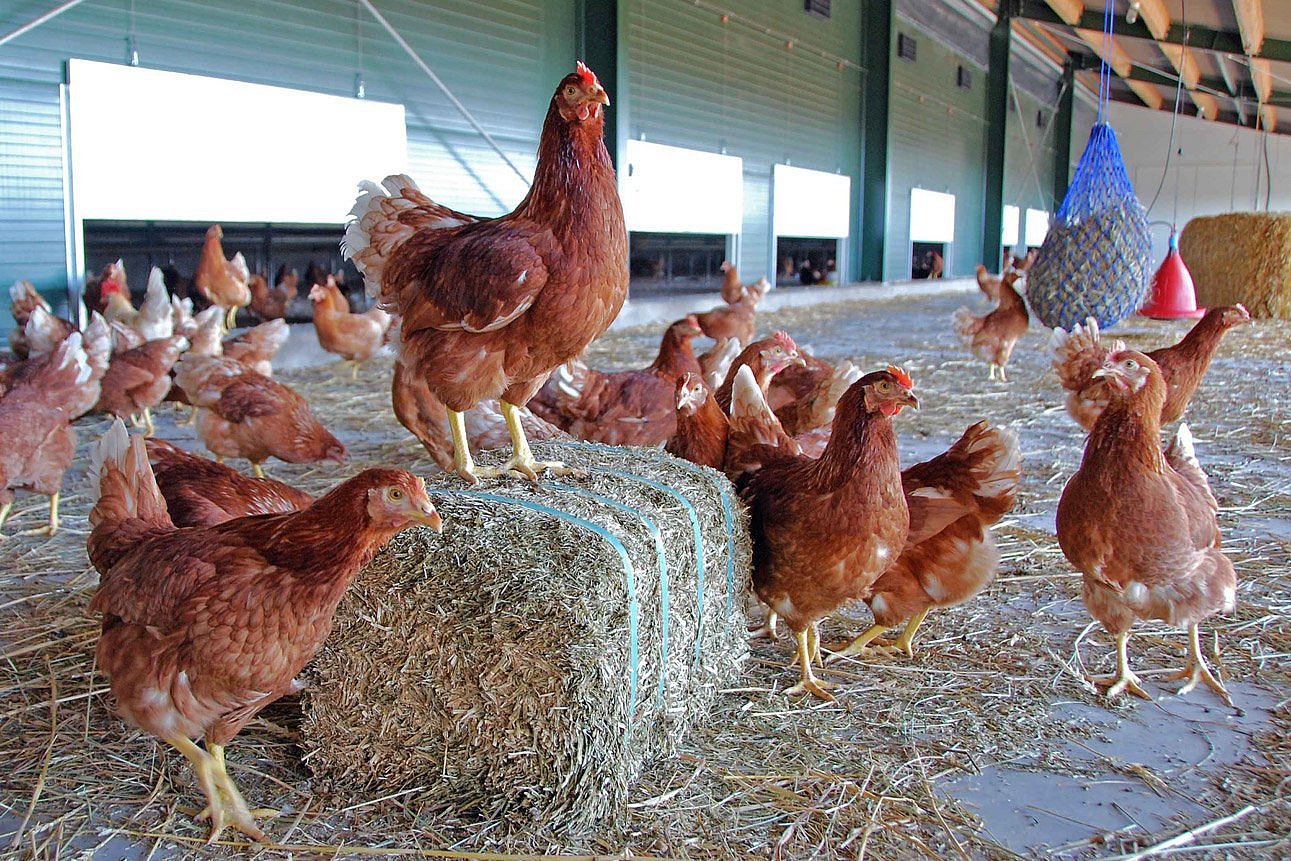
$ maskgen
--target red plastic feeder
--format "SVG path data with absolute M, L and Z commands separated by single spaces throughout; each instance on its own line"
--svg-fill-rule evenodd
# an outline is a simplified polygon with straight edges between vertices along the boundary
M 1157 319 L 1195 319 L 1203 316 L 1206 309 L 1197 307 L 1193 280 L 1179 253 L 1177 232 L 1172 230 L 1169 241 L 1169 249 L 1166 257 L 1156 273 L 1152 283 L 1150 299 L 1138 312 L 1142 315 Z

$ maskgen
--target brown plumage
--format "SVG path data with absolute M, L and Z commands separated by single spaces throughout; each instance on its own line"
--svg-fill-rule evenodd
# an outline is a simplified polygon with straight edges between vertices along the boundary
M 777 331 L 770 336 L 748 344 L 732 363 L 725 380 L 714 394 L 716 401 L 724 412 L 729 413 L 731 405 L 732 389 L 735 377 L 740 367 L 748 365 L 762 390 L 766 391 L 773 377 L 793 365 L 801 364 L 803 360 L 792 338 L 785 331 Z
M 185 356 L 176 367 L 176 380 L 198 411 L 197 422 L 198 435 L 209 450 L 222 457 L 244 457 L 251 461 L 257 475 L 261 474 L 260 464 L 271 456 L 290 463 L 307 463 L 330 460 L 340 463 L 344 461 L 345 447 L 321 425 L 301 396 L 290 388 L 227 358 Z
M 412 430 L 439 467 L 446 471 L 453 469 L 453 448 L 448 421 L 448 411 L 423 382 L 410 377 L 405 369 L 396 361 L 392 381 L 392 401 L 395 415 L 405 427 Z M 475 409 L 466 412 L 463 417 L 466 438 L 473 451 L 490 451 L 505 447 L 510 441 L 504 417 L 495 398 L 478 403 Z M 528 439 L 536 441 L 573 439 L 565 431 L 536 416 L 526 407 L 519 410 L 519 415 Z
M 745 291 L 740 279 L 735 265 L 729 261 L 723 260 L 719 268 L 725 274 L 720 290 L 721 297 L 727 304 L 733 304 L 739 301 L 744 295 Z
M 117 420 L 93 455 L 100 497 L 90 514 L 89 556 L 101 579 L 89 608 L 104 617 L 96 654 L 98 666 L 107 676 L 121 717 L 179 750 L 191 763 L 207 798 L 213 841 L 227 825 L 266 843 L 267 839 L 225 769 L 223 747 L 266 706 L 303 686 L 295 678 L 328 636 L 336 607 L 355 574 L 396 533 L 417 523 L 440 529 L 440 520 L 420 479 L 400 469 L 370 469 L 345 482 L 302 511 L 234 519 L 213 527 L 175 528 L 149 466 L 141 437 L 128 440 L 123 425 Z M 190 740 L 205 737 L 205 751 Z
M 289 513 L 308 507 L 315 499 L 310 494 L 273 479 L 248 477 L 227 466 L 185 451 L 163 440 L 146 439 L 146 450 L 159 489 L 175 527 L 211 526 L 239 517 L 263 514 Z
M 151 409 L 163 400 L 171 385 L 170 371 L 183 350 L 188 346 L 187 340 L 180 335 L 145 342 L 140 346 L 113 355 L 101 384 L 102 391 L 95 409 L 123 418 L 142 418 L 150 436 L 152 432 Z
M 50 305 L 35 289 L 29 281 L 21 280 L 10 286 L 11 311 L 14 321 L 14 327 L 9 334 L 9 340 L 12 351 L 19 358 L 28 358 L 30 346 L 26 330 L 34 312 L 42 312 L 40 325 L 50 328 L 49 338 L 53 344 L 59 343 L 77 328 L 70 322 L 53 315 Z
M 790 365 L 772 379 L 766 393 L 767 402 L 789 435 L 798 436 L 818 428 L 827 427 L 832 423 L 835 405 L 843 393 L 862 375 L 848 360 L 836 367 L 825 361 L 798 350 L 803 363 Z
M 1168 388 L 1160 422 L 1167 424 L 1180 419 L 1200 384 L 1224 334 L 1231 328 L 1250 322 L 1251 317 L 1243 305 L 1212 307 L 1177 344 L 1146 353 L 1159 367 Z M 1097 321 L 1091 317 L 1068 333 L 1060 328 L 1055 328 L 1050 344 L 1054 355 L 1053 366 L 1062 384 L 1069 392 L 1066 404 L 1068 413 L 1086 430 L 1091 429 L 1109 399 L 1107 377 L 1093 377 L 1111 353 L 1124 349 L 1123 342 L 1113 342 L 1110 348 L 1102 343 Z
M 1006 381 L 1005 368 L 1015 344 L 1027 330 L 1029 323 L 1029 315 L 1024 301 L 1015 285 L 1022 273 L 1010 270 L 1002 278 L 999 293 L 999 302 L 996 308 L 983 317 L 976 317 L 967 307 L 962 307 L 954 313 L 954 330 L 977 358 L 989 363 L 991 380 L 995 378 L 995 370 L 999 369 L 1002 381 Z
M 383 305 L 401 316 L 399 362 L 447 407 L 459 414 L 485 399 L 500 398 L 506 410 L 525 405 L 555 367 L 578 356 L 616 317 L 628 292 L 627 237 L 613 166 L 603 140 L 603 107 L 610 101 L 593 73 L 582 64 L 563 79 L 552 97 L 541 134 L 531 190 L 513 212 L 499 218 L 479 219 L 433 203 L 405 176 L 387 177 L 383 188 L 367 183 L 342 243 Z M 522 436 L 517 436 L 515 457 L 502 469 L 533 477 L 549 465 L 536 462 Z M 473 481 L 476 473 L 463 440 L 456 440 L 455 467 Z
M 910 517 L 903 492 L 892 419 L 904 406 L 917 406 L 910 378 L 897 368 L 864 375 L 839 400 L 829 444 L 819 459 L 769 452 L 761 469 L 745 479 L 740 492 L 750 505 L 754 587 L 760 599 L 785 621 L 796 634 L 801 680 L 790 692 L 809 692 L 826 699 L 833 698 L 811 672 L 811 662 L 819 653 L 814 623 L 848 601 L 863 597 L 882 573 L 894 563 L 910 531 Z
M 47 527 L 35 531 L 52 536 L 59 526 L 58 503 L 63 476 L 73 460 L 76 438 L 69 423 L 92 407 L 97 399 L 107 357 L 106 329 L 96 313 L 97 334 L 87 330 L 86 337 L 93 339 L 89 347 L 97 353 L 92 362 L 81 333 L 72 331 L 50 354 L 38 359 L 29 359 L 21 373 L 15 376 L 0 402 L 0 522 L 2 526 L 14 501 L 14 490 L 21 489 L 51 497 Z
M 702 381 L 711 393 L 719 388 L 726 380 L 732 364 L 742 350 L 742 343 L 736 338 L 721 338 L 716 340 L 712 347 L 697 357 L 702 373 Z
M 743 344 L 748 344 L 754 339 L 756 331 L 756 309 L 770 287 L 765 278 L 744 288 L 742 295 L 736 302 L 716 307 L 696 316 L 705 335 L 714 339 L 725 338 L 736 338 Z
M 738 485 L 746 477 L 760 470 L 768 458 L 778 459 L 784 456 L 797 456 L 803 453 L 801 447 L 785 429 L 766 401 L 765 388 L 774 378 L 762 383 L 755 377 L 751 366 L 743 365 L 736 372 L 733 383 L 725 459 L 722 468 L 729 478 Z
M 226 328 L 233 328 L 238 309 L 249 304 L 251 297 L 249 285 L 250 274 L 245 260 L 240 252 L 231 259 L 226 259 L 221 241 L 223 234 L 222 227 L 217 224 L 208 228 L 198 264 L 193 276 L 193 285 L 201 296 L 210 303 L 224 309 Z
M 616 445 L 657 445 L 666 441 L 676 430 L 676 381 L 683 374 L 701 372 L 692 348 L 693 339 L 701 333 L 693 314 L 670 325 L 663 335 L 655 360 L 647 368 L 617 372 L 604 372 L 582 367 L 573 377 L 560 368 L 529 403 L 534 414 L 563 429 L 577 439 Z
M 329 275 L 326 286 L 314 285 L 309 292 L 317 337 L 323 349 L 354 363 L 356 373 L 358 363 L 369 360 L 383 345 L 386 332 L 391 324 L 391 315 L 377 306 L 362 313 L 352 313 L 337 306 L 335 296 L 339 292 L 333 277 Z
M 262 323 L 224 340 L 221 346 L 222 355 L 246 365 L 264 376 L 272 376 L 272 361 L 290 336 L 290 329 L 285 320 L 278 319 Z
M 685 373 L 678 379 L 676 389 L 676 431 L 664 446 L 669 454 L 721 471 L 725 462 L 729 427 L 727 417 L 717 404 L 712 392 L 695 373 Z
M 1110 699 L 1125 690 L 1150 699 L 1129 666 L 1125 648 L 1135 618 L 1154 619 L 1190 629 L 1189 663 L 1178 677 L 1189 679 L 1182 693 L 1202 680 L 1232 704 L 1225 690 L 1206 665 L 1199 648 L 1198 625 L 1212 615 L 1234 609 L 1237 574 L 1221 550 L 1216 501 L 1194 454 L 1190 432 L 1182 425 L 1169 452 L 1162 452 L 1160 441 L 1161 413 L 1168 391 L 1160 368 L 1148 355 L 1123 349 L 1109 355 L 1094 376 L 1109 381 L 1109 400 L 1089 435 L 1080 467 L 1065 486 L 1057 510 L 1057 536 L 1064 555 L 1084 577 L 1084 600 L 1091 614 L 1118 640 L 1118 674 L 1103 681 Z

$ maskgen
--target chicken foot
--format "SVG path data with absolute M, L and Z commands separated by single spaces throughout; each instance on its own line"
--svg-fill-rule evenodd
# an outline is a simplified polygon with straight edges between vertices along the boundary
M 247 804 L 227 772 L 224 746 L 212 743 L 208 739 L 206 747 L 217 769 L 215 776 L 216 787 L 225 803 L 242 808 L 251 819 L 272 818 L 281 815 L 281 811 L 273 808 L 261 808 L 249 809 Z M 200 821 L 210 818 L 210 807 L 208 806 L 196 815 L 195 819 Z
M 1205 661 L 1201 648 L 1198 624 L 1194 623 L 1189 627 L 1189 651 L 1187 663 L 1179 672 L 1164 679 L 1164 681 L 1172 681 L 1187 680 L 1183 687 L 1178 690 L 1177 694 L 1182 695 L 1191 691 L 1199 682 L 1203 682 L 1218 694 L 1232 708 L 1233 702 L 1229 693 L 1220 681 L 1213 673 Z
M 777 638 L 777 624 L 779 616 L 775 611 L 768 608 L 766 618 L 762 625 L 748 630 L 748 634 L 751 639 L 765 638 L 773 640 Z
M 214 843 L 227 825 L 261 842 L 268 843 L 272 842 L 256 824 L 254 817 L 224 768 L 222 748 L 218 758 L 213 754 L 203 750 L 187 737 L 176 735 L 165 739 L 171 746 L 176 748 L 189 762 L 207 798 L 208 806 L 204 812 L 210 817 L 211 828 L 207 843 Z
M 813 653 L 815 661 L 819 659 L 819 638 L 814 625 L 795 633 L 797 645 L 796 658 L 799 664 L 801 676 L 799 683 L 785 691 L 786 696 L 794 696 L 806 693 L 810 693 L 823 700 L 835 703 L 836 699 L 828 690 L 835 687 L 834 683 L 821 681 L 815 677 L 812 669 Z
M 143 420 L 143 424 L 145 431 L 145 437 L 151 437 L 155 435 L 155 426 L 152 417 L 150 407 L 145 407 L 142 414 Z
M 1109 701 L 1113 700 L 1125 691 L 1148 700 L 1153 700 L 1152 696 L 1141 687 L 1140 680 L 1128 666 L 1127 646 L 1130 635 L 1127 630 L 1116 635 L 1117 647 L 1118 672 L 1113 676 L 1101 678 L 1088 677 L 1088 681 L 1098 687 L 1106 687 L 1105 695 Z
M 999 377 L 1001 382 L 1007 382 L 1007 379 L 1005 375 L 1005 369 L 1003 365 L 992 362 L 990 363 L 989 376 L 990 381 L 995 379 L 995 374 L 997 367 L 999 370 Z
M 262 479 L 266 477 L 263 468 L 259 462 L 252 462 L 252 468 L 254 476 Z
M 60 492 L 56 491 L 50 498 L 49 520 L 47 525 L 24 531 L 18 534 L 25 535 L 38 535 L 53 536 L 57 531 L 60 524 L 59 511 Z M 0 507 L 0 528 L 2 528 L 10 513 L 14 503 L 11 501 Z M 0 541 L 7 537 L 0 533 Z
M 224 331 L 227 332 L 236 327 L 236 319 L 239 307 L 235 305 L 227 309 L 224 318 Z
M 473 474 L 480 477 L 497 477 L 508 476 L 526 478 L 532 481 L 537 481 L 539 472 L 548 472 L 554 475 L 561 476 L 573 474 L 574 470 L 567 467 L 560 461 L 539 461 L 534 458 L 522 425 L 520 407 L 500 399 L 500 408 L 505 420 L 513 445 L 513 455 L 499 468 L 483 467 L 477 468 Z M 466 447 L 464 429 L 463 431 L 463 448 Z

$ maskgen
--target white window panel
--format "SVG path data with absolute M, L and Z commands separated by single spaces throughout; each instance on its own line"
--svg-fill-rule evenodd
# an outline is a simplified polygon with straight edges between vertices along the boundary
M 214 78 L 74 59 L 69 61 L 70 123 L 74 209 L 78 219 L 166 220 L 210 222 L 343 223 L 353 205 L 360 179 L 378 180 L 407 170 L 407 140 L 404 106 Z M 318 127 L 321 117 L 330 131 L 302 137 L 299 130 Z
M 743 217 L 743 164 L 741 158 L 636 140 L 627 140 L 625 169 L 620 172 L 621 193 L 628 230 L 634 231 L 733 235 L 741 232 Z
M 1007 249 L 1011 249 L 1018 244 L 1020 237 L 1019 223 L 1021 214 L 1019 206 L 1005 205 L 1003 209 L 1003 222 L 1001 243 Z
M 1030 246 L 1038 246 L 1042 244 L 1047 234 L 1049 227 L 1050 212 L 1042 210 L 1027 208 L 1025 216 L 1025 245 Z
M 776 236 L 803 237 L 844 238 L 850 234 L 851 177 L 845 175 L 776 164 L 773 173 L 774 229 Z
M 933 242 L 950 243 L 954 241 L 955 212 L 955 195 L 918 188 L 912 188 L 911 196 L 910 241 L 915 242 Z

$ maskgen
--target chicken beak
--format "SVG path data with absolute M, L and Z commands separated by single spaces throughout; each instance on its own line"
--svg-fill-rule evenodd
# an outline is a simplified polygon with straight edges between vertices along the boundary
M 903 407 L 909 407 L 916 410 L 919 410 L 919 402 L 916 396 L 912 393 L 908 391 L 902 391 L 900 396 L 896 401 Z
M 412 514 L 413 521 L 426 526 L 439 534 L 442 530 L 442 518 L 434 507 L 429 503 L 425 503 L 424 507 Z
M 598 86 L 591 98 L 591 100 L 601 105 L 609 107 L 610 103 L 610 100 L 605 90 Z
M 1097 369 L 1091 374 L 1091 378 L 1114 378 L 1118 376 L 1116 370 L 1112 368 L 1104 366 Z

